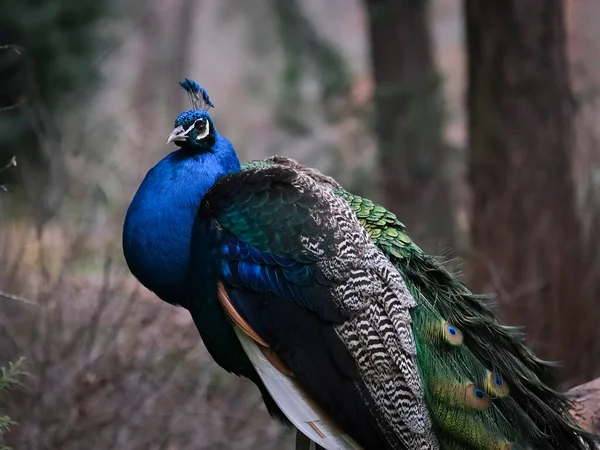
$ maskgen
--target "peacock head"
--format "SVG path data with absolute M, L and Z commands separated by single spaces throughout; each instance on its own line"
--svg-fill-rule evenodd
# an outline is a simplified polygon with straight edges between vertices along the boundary
M 193 109 L 181 113 L 176 119 L 174 124 L 175 128 L 168 137 L 166 144 L 173 142 L 180 147 L 201 152 L 204 151 L 211 151 L 215 143 L 217 137 L 217 133 L 207 109 L 214 107 L 205 89 L 201 88 L 199 84 L 187 78 L 179 84 L 188 92 Z

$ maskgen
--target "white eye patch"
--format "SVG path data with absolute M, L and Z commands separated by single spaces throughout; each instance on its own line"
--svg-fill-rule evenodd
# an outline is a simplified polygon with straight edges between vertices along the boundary
M 209 135 L 210 129 L 210 124 L 207 120 L 205 129 L 200 135 L 199 133 L 195 140 L 200 140 L 204 138 Z

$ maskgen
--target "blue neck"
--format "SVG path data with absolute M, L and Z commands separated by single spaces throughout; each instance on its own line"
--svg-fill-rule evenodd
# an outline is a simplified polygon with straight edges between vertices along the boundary
M 149 289 L 153 291 L 162 299 L 172 304 L 185 304 L 185 278 L 189 263 L 192 229 L 195 217 L 203 197 L 219 178 L 240 169 L 240 164 L 231 143 L 219 135 L 212 152 L 199 153 L 183 148 L 168 155 L 149 171 L 137 192 L 127 212 L 123 230 L 123 248 L 126 261 L 132 273 Z

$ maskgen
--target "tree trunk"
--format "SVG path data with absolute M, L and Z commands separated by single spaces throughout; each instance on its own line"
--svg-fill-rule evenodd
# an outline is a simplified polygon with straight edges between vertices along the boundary
M 468 65 L 469 155 L 469 179 L 473 192 L 471 237 L 472 251 L 469 260 L 469 273 L 472 289 L 492 291 L 499 293 L 501 307 L 508 322 L 526 326 L 532 344 L 544 357 L 565 362 L 564 379 L 573 384 L 593 376 L 597 324 L 588 286 L 589 264 L 581 240 L 581 228 L 576 215 L 575 189 L 572 174 L 572 153 L 574 149 L 574 110 L 566 57 L 563 1 L 540 2 L 517 0 L 466 0 L 466 31 L 469 61 Z
M 172 66 L 168 72 L 169 79 L 167 85 L 172 85 L 175 80 L 180 81 L 187 77 L 190 77 L 189 70 L 188 58 L 194 54 L 193 49 L 192 41 L 194 21 L 196 18 L 195 14 L 196 8 L 200 7 L 201 2 L 194 0 L 180 0 L 178 6 L 179 10 L 175 20 L 176 28 L 173 41 L 171 60 L 169 63 Z M 186 97 L 185 104 L 181 102 L 183 96 L 170 95 L 170 111 L 175 111 L 188 108 L 188 101 Z
M 376 116 L 375 129 L 379 147 L 383 195 L 385 205 L 396 213 L 407 225 L 413 236 L 428 250 L 436 252 L 453 246 L 454 234 L 448 182 L 446 178 L 445 147 L 442 138 L 443 108 L 440 96 L 440 79 L 434 65 L 428 22 L 427 0 L 366 0 L 370 20 L 371 56 L 376 90 L 375 94 Z

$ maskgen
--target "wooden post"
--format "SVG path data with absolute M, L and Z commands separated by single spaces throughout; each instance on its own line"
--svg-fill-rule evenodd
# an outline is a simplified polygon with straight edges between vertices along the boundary
M 295 450 L 325 450 L 307 437 L 300 431 L 296 429 L 296 441 Z
M 600 378 L 573 388 L 566 393 L 567 397 L 574 403 L 571 413 L 580 426 L 592 434 L 600 435 Z

